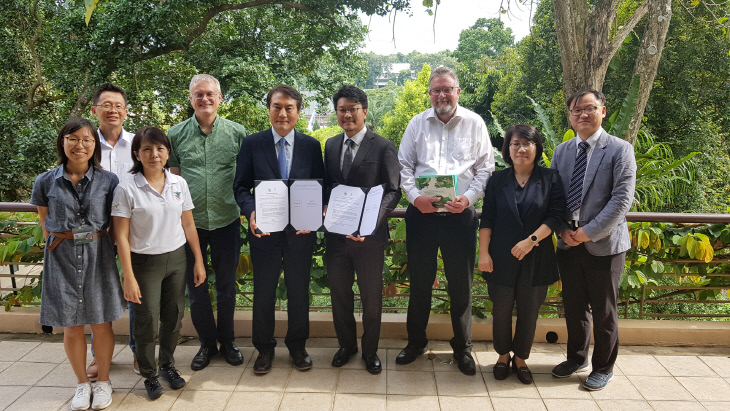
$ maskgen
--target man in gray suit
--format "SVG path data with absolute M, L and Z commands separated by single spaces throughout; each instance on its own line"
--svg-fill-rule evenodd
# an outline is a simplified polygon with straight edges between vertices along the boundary
M 605 97 L 600 91 L 587 89 L 575 92 L 567 100 L 570 121 L 577 137 L 559 145 L 556 149 L 550 166 L 559 170 L 565 190 L 568 209 L 565 216 L 570 226 L 562 231 L 558 243 L 558 264 L 563 285 L 563 297 L 568 335 L 567 360 L 553 368 L 552 375 L 563 378 L 588 369 L 587 357 L 590 343 L 591 317 L 593 321 L 594 348 L 591 360 L 592 371 L 583 385 L 587 390 L 601 390 L 613 377 L 613 368 L 618 352 L 618 322 L 617 305 L 619 285 L 624 266 L 626 252 L 631 245 L 625 216 L 633 202 L 636 179 L 636 165 L 633 147 L 630 143 L 609 134 L 600 126 L 606 114 Z

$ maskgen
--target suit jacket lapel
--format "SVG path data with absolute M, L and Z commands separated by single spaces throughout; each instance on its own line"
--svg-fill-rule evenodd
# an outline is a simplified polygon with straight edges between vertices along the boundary
M 587 165 L 585 178 L 582 190 L 582 198 L 585 198 L 586 191 L 591 185 L 603 158 L 605 154 L 605 148 L 607 145 L 607 133 L 603 131 L 599 138 L 598 142 L 597 142 L 588 164 Z
M 514 185 L 513 181 L 515 181 L 514 170 L 512 167 L 509 172 L 505 179 L 503 187 L 503 192 L 505 196 L 510 209 L 514 216 L 516 221 L 518 221 L 522 226 L 522 223 L 516 203 L 515 198 L 515 192 Z
M 275 175 L 280 179 L 282 179 L 278 164 L 278 160 L 276 154 L 275 145 L 273 139 L 273 134 L 270 128 L 267 133 L 264 134 L 263 138 L 262 147 L 265 155 Z
M 290 169 L 289 178 L 298 178 L 297 172 L 299 171 L 300 165 L 304 160 L 302 157 L 303 138 L 301 134 L 295 130 L 294 135 L 294 143 L 293 147 L 297 147 L 299 148 L 292 151 L 292 161 Z
M 373 142 L 374 136 L 368 128 L 364 137 L 361 142 L 356 155 L 353 161 L 352 166 L 350 170 L 350 175 L 353 175 L 353 170 L 357 169 L 372 146 Z
M 536 166 L 533 171 L 529 179 L 529 183 L 526 188 L 527 192 L 525 194 L 523 208 L 523 215 L 528 215 L 528 214 L 541 187 L 542 178 L 541 173 L 539 167 Z
M 345 134 L 343 133 L 331 138 L 332 143 L 325 145 L 328 162 L 330 162 L 326 165 L 332 169 L 327 172 L 336 177 L 333 179 L 337 182 L 344 182 L 340 162 L 341 155 L 344 142 Z

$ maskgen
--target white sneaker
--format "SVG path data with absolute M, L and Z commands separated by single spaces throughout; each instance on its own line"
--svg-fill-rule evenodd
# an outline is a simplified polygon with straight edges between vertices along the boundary
M 75 394 L 72 400 L 71 405 L 71 410 L 86 410 L 90 408 L 91 394 L 92 391 L 90 382 L 82 383 L 77 385 Z
M 112 395 L 113 389 L 110 381 L 97 381 L 94 386 L 93 391 L 93 397 L 92 408 L 95 410 L 101 410 L 111 405 L 112 401 Z

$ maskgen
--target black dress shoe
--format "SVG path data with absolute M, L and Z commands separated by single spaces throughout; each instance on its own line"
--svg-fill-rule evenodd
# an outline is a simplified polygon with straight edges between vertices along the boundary
M 291 353 L 292 360 L 294 367 L 301 371 L 308 370 L 312 368 L 312 361 L 309 355 L 306 350 L 302 350 Z
M 376 374 L 380 373 L 382 369 L 381 362 L 377 354 L 367 354 L 366 356 L 364 353 L 362 357 L 365 362 L 366 366 L 366 370 L 372 374 Z
M 265 374 L 271 371 L 274 355 L 274 349 L 262 353 L 260 352 L 254 364 L 253 370 L 255 374 Z
M 221 354 L 223 355 L 227 363 L 235 366 L 243 364 L 243 357 L 240 351 L 234 343 L 230 343 L 228 344 L 221 344 L 220 349 Z
M 454 353 L 454 358 L 457 362 L 458 367 L 461 372 L 466 375 L 475 375 L 476 371 L 475 363 L 471 354 L 472 353 Z
M 425 352 L 425 348 L 418 348 L 414 346 L 409 344 L 400 352 L 396 358 L 396 364 L 405 365 L 411 363 L 417 359 L 419 355 L 423 354 Z
M 207 367 L 210 363 L 210 359 L 214 356 L 219 352 L 217 346 L 213 346 L 209 347 L 201 347 L 197 354 L 194 357 L 191 364 L 191 369 L 195 371 L 201 370 Z
M 522 367 L 518 367 L 513 357 L 512 362 L 512 369 L 516 374 L 519 380 L 524 384 L 532 384 L 533 380 L 533 377 L 531 372 L 527 366 Z
M 509 359 L 507 363 L 499 362 L 496 363 L 493 368 L 493 374 L 495 379 L 498 380 L 505 380 L 507 377 L 509 373 Z
M 332 362 L 332 367 L 340 367 L 348 363 L 351 357 L 358 352 L 358 347 L 350 348 L 340 347 L 334 356 Z

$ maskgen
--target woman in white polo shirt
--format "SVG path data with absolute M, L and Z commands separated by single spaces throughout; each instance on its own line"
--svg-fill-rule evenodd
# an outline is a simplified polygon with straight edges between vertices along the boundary
M 155 339 L 158 333 L 159 321 L 159 376 L 165 378 L 173 389 L 182 388 L 186 383 L 175 368 L 173 355 L 176 347 L 185 307 L 186 264 L 185 243 L 189 243 L 195 257 L 194 280 L 196 287 L 205 281 L 206 275 L 192 213 L 193 205 L 186 180 L 169 172 L 167 163 L 170 151 L 170 143 L 164 132 L 156 127 L 143 127 L 135 135 L 131 144 L 134 178 L 117 186 L 112 204 L 112 213 L 118 253 L 123 270 L 125 299 L 133 303 L 134 319 L 134 335 L 140 372 L 145 379 L 144 384 L 149 398 L 154 399 L 161 397 L 162 388 L 158 381 L 158 375 L 155 357 Z

